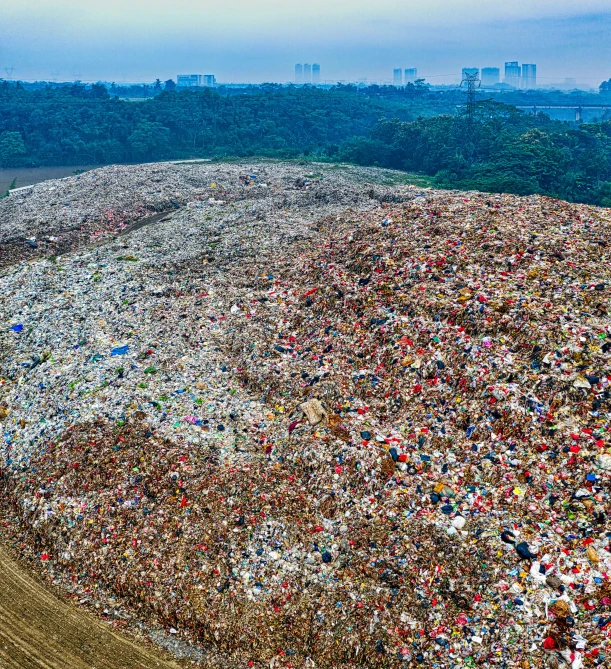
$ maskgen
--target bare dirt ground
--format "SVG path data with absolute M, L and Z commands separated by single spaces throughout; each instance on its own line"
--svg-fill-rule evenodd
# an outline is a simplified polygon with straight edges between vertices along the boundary
M 180 669 L 177 663 L 160 658 L 154 653 L 106 627 L 91 617 L 57 598 L 24 572 L 5 550 L 0 547 L 0 668 L 8 669 Z

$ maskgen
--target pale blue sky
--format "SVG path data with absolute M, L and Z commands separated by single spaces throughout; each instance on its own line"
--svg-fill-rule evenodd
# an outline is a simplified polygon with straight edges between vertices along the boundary
M 500 3 L 493 0 L 318 0 L 291 2 L 272 0 L 199 0 L 23 0 L 0 2 L 0 76 L 5 76 L 5 67 L 14 66 L 12 78 L 71 80 L 78 74 L 82 80 L 146 80 L 173 77 L 178 73 L 214 73 L 220 81 L 290 81 L 295 62 L 320 62 L 323 80 L 390 79 L 393 67 L 415 67 L 433 83 L 451 83 L 464 66 L 501 66 L 506 59 L 538 63 L 540 83 L 549 83 L 571 77 L 594 85 L 611 76 L 611 0 L 509 0 Z

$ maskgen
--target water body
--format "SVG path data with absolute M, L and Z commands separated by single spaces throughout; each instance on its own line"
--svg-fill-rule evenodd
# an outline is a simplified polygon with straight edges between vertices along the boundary
M 48 167 L 28 168 L 14 168 L 0 169 L 0 194 L 4 193 L 11 185 L 14 179 L 16 180 L 15 187 L 21 187 L 35 184 L 43 181 L 71 176 L 78 170 L 82 170 L 86 171 L 100 166 L 98 165 L 75 165 L 71 166 Z

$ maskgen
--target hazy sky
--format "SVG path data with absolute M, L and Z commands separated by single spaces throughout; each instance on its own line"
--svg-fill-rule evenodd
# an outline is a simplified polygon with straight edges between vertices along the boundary
M 433 83 L 450 83 L 458 78 L 462 66 L 501 66 L 506 59 L 537 63 L 540 83 L 551 83 L 571 76 L 582 82 L 597 84 L 611 77 L 611 0 L 313 0 L 218 0 L 21 0 L 0 2 L 0 77 L 6 76 L 5 67 L 14 67 L 11 78 L 30 79 L 139 81 L 173 77 L 178 73 L 214 73 L 221 82 L 291 81 L 295 62 L 320 62 L 323 80 L 390 79 L 393 67 L 415 67 Z

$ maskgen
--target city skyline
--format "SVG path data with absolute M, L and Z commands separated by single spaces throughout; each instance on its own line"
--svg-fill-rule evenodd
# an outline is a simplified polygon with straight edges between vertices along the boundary
M 482 87 L 509 86 L 518 89 L 545 88 L 554 85 L 538 82 L 537 63 L 524 63 L 520 65 L 519 61 L 505 61 L 503 69 L 495 66 L 471 67 L 462 67 L 459 74 L 445 76 L 455 76 L 454 85 L 460 85 L 466 74 L 475 75 L 481 82 Z M 404 68 L 398 67 L 392 69 L 392 76 L 382 77 L 376 80 L 364 77 L 347 80 L 338 80 L 337 83 L 372 84 L 404 86 L 419 79 L 433 86 L 440 82 L 428 81 L 426 75 L 420 75 L 417 67 Z M 292 76 L 286 80 L 274 82 L 270 79 L 254 84 L 265 83 L 326 85 L 336 83 L 336 81 L 322 78 L 320 63 L 295 63 Z M 169 77 L 179 88 L 192 87 L 212 87 L 220 85 L 243 85 L 250 82 L 236 81 L 221 81 L 213 74 L 179 74 Z M 85 80 L 80 75 L 74 80 L 83 83 L 123 84 L 150 84 L 154 81 L 131 81 L 123 82 L 114 80 Z M 574 77 L 565 77 L 555 82 L 561 88 L 571 84 L 579 85 L 585 83 L 577 81 Z M 8 80 L 29 81 L 9 76 L 4 78 Z M 48 81 L 63 83 L 55 78 Z M 64 83 L 73 81 L 67 78 Z M 9 68 L 4 68 L 9 72 Z
M 516 0 L 508 6 L 491 5 L 483 0 L 455 0 L 451 17 L 440 0 L 414 1 L 381 0 L 373 6 L 364 0 L 325 2 L 311 0 L 306 10 L 272 0 L 262 0 L 256 6 L 243 0 L 229 0 L 219 9 L 204 1 L 177 0 L 170 6 L 160 0 L 132 0 L 128 3 L 113 0 L 81 2 L 74 0 L 24 0 L 17 4 L 0 6 L 0 24 L 3 28 L 0 44 L 0 75 L 21 80 L 146 81 L 173 78 L 180 72 L 214 72 L 219 82 L 293 81 L 294 62 L 323 63 L 322 81 L 392 80 L 392 67 L 418 67 L 418 75 L 433 83 L 448 84 L 459 80 L 462 67 L 471 63 L 480 67 L 501 67 L 514 56 L 524 63 L 538 63 L 540 85 L 571 79 L 594 86 L 611 77 L 611 10 L 607 0 L 583 0 L 577 8 L 567 0 Z

